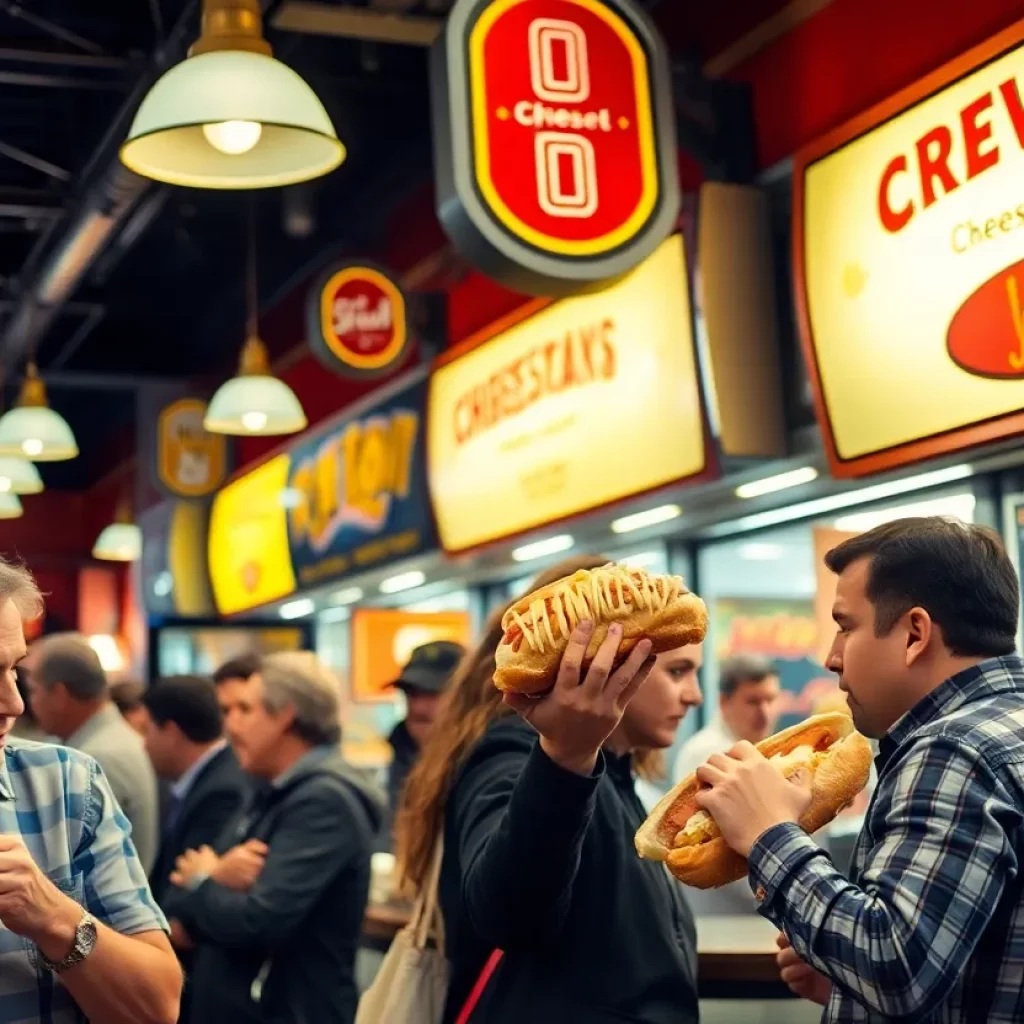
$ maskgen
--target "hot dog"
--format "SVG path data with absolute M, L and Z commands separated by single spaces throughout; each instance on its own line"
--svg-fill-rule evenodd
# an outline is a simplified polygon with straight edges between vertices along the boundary
M 798 824 L 810 834 L 829 823 L 867 785 L 872 755 L 868 741 L 855 730 L 850 716 L 834 712 L 813 716 L 760 742 L 756 747 L 786 778 L 807 767 L 812 775 L 812 800 Z M 677 784 L 658 804 L 635 835 L 635 846 L 640 857 L 665 862 L 672 874 L 686 884 L 702 889 L 715 888 L 744 877 L 747 873 L 747 861 L 728 846 L 710 815 L 697 807 L 695 796 L 700 785 L 694 773 Z
M 585 655 L 584 670 L 589 666 L 607 633 L 608 626 L 616 620 L 623 625 L 623 637 L 617 657 L 621 663 L 640 639 L 647 638 L 652 642 L 654 654 L 703 641 L 707 628 L 707 612 L 703 601 L 688 591 L 679 576 L 649 574 L 640 569 L 609 564 L 597 569 L 579 571 L 525 596 L 508 610 L 502 620 L 503 636 L 496 653 L 495 684 L 500 690 L 526 694 L 539 694 L 553 687 L 562 656 L 574 627 L 584 619 L 596 625 Z

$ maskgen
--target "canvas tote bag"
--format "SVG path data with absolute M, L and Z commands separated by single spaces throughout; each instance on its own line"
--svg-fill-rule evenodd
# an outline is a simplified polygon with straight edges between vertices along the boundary
M 438 886 L 443 844 L 439 837 L 434 849 L 427 883 L 415 901 L 410 921 L 395 937 L 373 982 L 361 997 L 354 1024 L 439 1024 L 444 1010 L 449 980 L 449 965 L 445 955 L 443 921 L 438 902 Z M 434 937 L 434 948 L 427 946 L 432 929 Z

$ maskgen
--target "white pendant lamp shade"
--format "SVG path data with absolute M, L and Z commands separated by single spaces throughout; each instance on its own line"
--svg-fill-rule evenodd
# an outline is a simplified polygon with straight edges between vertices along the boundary
M 23 513 L 23 508 L 18 496 L 12 493 L 0 493 L 0 520 L 19 518 Z
M 73 432 L 63 417 L 48 407 L 45 387 L 33 364 L 29 364 L 16 406 L 0 417 L 0 455 L 27 458 L 34 462 L 64 461 L 78 457 L 78 447 Z
M 205 0 L 203 34 L 191 50 L 192 55 L 163 74 L 141 104 L 120 155 L 124 164 L 140 175 L 171 184 L 214 189 L 245 189 L 284 186 L 325 175 L 341 164 L 347 155 L 319 98 L 297 73 L 271 56 L 270 46 L 262 39 L 259 0 Z
M 204 427 L 208 432 L 240 436 L 271 436 L 291 434 L 303 430 L 307 425 L 307 420 L 300 402 L 291 388 L 284 382 L 270 374 L 265 347 L 257 337 L 249 337 L 243 350 L 239 374 L 225 382 L 217 391 L 208 405 L 204 420 Z
M 139 560 L 142 552 L 142 537 L 140 528 L 132 522 L 115 522 L 103 529 L 95 543 L 92 552 L 93 557 L 100 560 L 128 562 Z
M 22 457 L 6 456 L 0 456 L 0 494 L 34 494 L 43 491 L 43 483 L 38 471 L 33 463 Z

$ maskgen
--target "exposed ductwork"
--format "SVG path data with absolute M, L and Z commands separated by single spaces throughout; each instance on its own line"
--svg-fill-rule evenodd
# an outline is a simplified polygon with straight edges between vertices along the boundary
M 190 0 L 166 39 L 160 44 L 81 175 L 86 188 L 76 208 L 66 217 L 54 222 L 31 254 L 15 288 L 13 310 L 0 336 L 0 362 L 11 366 L 28 350 L 35 347 L 102 251 L 123 226 L 139 200 L 154 183 L 127 170 L 118 159 L 118 151 L 137 108 L 154 82 L 169 66 L 184 57 L 190 36 L 195 34 L 199 0 Z
M 423 15 L 406 12 L 417 5 L 399 0 L 389 0 L 366 7 L 345 3 L 338 5 L 315 0 L 284 0 L 273 9 L 270 22 L 276 29 L 306 34 L 345 37 L 369 42 L 423 46 L 431 45 L 439 33 L 443 23 L 439 8 L 449 6 L 448 0 L 429 8 L 434 14 Z

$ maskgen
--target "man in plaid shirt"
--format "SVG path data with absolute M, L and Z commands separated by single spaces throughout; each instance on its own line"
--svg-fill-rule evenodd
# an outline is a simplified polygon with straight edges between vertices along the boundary
M 1024 663 L 1014 651 L 1018 617 L 1018 579 L 997 535 L 986 529 L 936 517 L 895 521 L 842 543 L 826 556 L 826 565 L 839 576 L 833 613 L 838 629 L 827 663 L 838 674 L 858 730 L 880 741 L 878 779 L 847 879 L 795 823 L 810 803 L 810 779 L 786 780 L 748 743 L 711 758 L 697 773 L 709 787 L 697 799 L 714 817 L 729 845 L 748 858 L 750 883 L 762 913 L 780 927 L 782 977 L 795 993 L 825 1005 L 823 1022 L 1013 1022 L 1024 1020 L 1024 877 L 1017 854 L 1024 849 Z
M 40 594 L 30 574 L 0 559 L 0 1020 L 5 1024 L 74 1024 L 89 1019 L 100 1024 L 175 1024 L 183 979 L 165 932 L 166 922 L 151 897 L 145 875 L 130 838 L 130 829 L 97 762 L 87 755 L 56 745 L 9 738 L 11 727 L 25 708 L 15 681 L 16 665 L 27 655 L 22 620 L 35 618 L 41 609 Z

